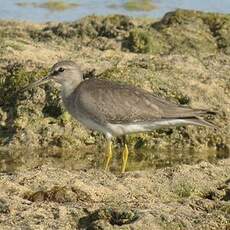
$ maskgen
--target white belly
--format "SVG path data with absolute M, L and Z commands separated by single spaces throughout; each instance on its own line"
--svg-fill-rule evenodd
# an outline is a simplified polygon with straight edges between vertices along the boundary
M 107 126 L 104 126 L 90 119 L 88 119 L 82 116 L 76 116 L 75 118 L 82 124 L 86 127 L 90 129 L 95 130 L 101 132 L 105 135 L 106 135 L 107 138 L 112 138 L 113 135 L 110 129 L 107 128 Z
M 155 129 L 168 127 L 177 126 L 189 125 L 189 124 L 193 125 L 197 125 L 197 123 L 183 119 L 169 119 L 171 120 L 166 120 L 150 122 L 139 122 L 127 124 L 108 124 L 108 129 L 110 129 L 114 136 L 124 135 L 129 133 L 148 132 L 152 131 Z
M 89 129 L 95 130 L 103 133 L 108 138 L 112 138 L 113 135 L 112 130 L 110 130 L 106 124 L 105 126 L 100 124 L 96 122 L 92 119 L 89 118 L 82 113 L 78 110 L 77 109 L 73 111 L 71 108 L 69 108 L 66 106 L 67 109 L 70 114 L 83 125 Z

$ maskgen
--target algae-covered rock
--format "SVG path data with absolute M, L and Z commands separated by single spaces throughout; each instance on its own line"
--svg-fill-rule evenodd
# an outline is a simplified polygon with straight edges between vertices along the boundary
M 19 92 L 24 86 L 36 79 L 46 75 L 50 67 L 57 61 L 61 59 L 71 59 L 81 64 L 84 73 L 92 73 L 92 77 L 100 77 L 134 85 L 145 89 L 157 95 L 180 104 L 210 109 L 218 112 L 216 117 L 207 117 L 211 122 L 215 123 L 221 128 L 214 132 L 210 129 L 193 127 L 157 130 L 149 134 L 141 135 L 131 135 L 128 140 L 130 145 L 137 149 L 141 146 L 159 150 L 171 148 L 176 149 L 186 148 L 199 150 L 212 148 L 229 153 L 229 94 L 229 68 L 230 58 L 228 53 L 229 45 L 228 33 L 229 15 L 213 14 L 183 10 L 167 13 L 159 22 L 149 20 L 133 19 L 126 16 L 117 15 L 104 17 L 100 16 L 90 16 L 75 22 L 65 23 L 50 23 L 42 25 L 15 23 L 5 21 L 0 23 L 1 40 L 0 79 L 0 101 L 1 109 L 0 118 L 1 144 L 15 146 L 32 146 L 37 147 L 54 146 L 74 148 L 91 143 L 101 143 L 101 136 L 93 135 L 72 118 L 66 119 L 65 112 L 59 94 L 59 87 L 53 83 L 23 92 Z M 9 45 L 9 39 L 12 43 L 18 46 Z M 17 47 L 23 44 L 23 50 Z M 151 154 L 146 153 L 151 160 Z
M 118 15 L 105 17 L 90 16 L 75 22 L 38 24 L 0 21 L 0 169 L 1 173 L 0 194 L 0 229 L 6 229 L 84 229 L 88 228 L 99 229 L 229 229 L 230 209 L 229 159 L 230 153 L 230 88 L 229 15 L 213 14 L 192 11 L 178 10 L 167 14 L 159 21 L 136 19 Z M 130 155 L 127 167 L 128 172 L 122 175 L 115 176 L 120 169 L 122 145 L 119 138 L 114 140 L 114 156 L 111 163 L 110 172 L 100 170 L 103 166 L 105 139 L 101 134 L 87 130 L 69 115 L 63 106 L 59 93 L 60 89 L 54 82 L 24 91 L 20 90 L 29 83 L 46 75 L 52 65 L 62 59 L 70 59 L 80 64 L 85 79 L 93 77 L 103 78 L 140 87 L 156 95 L 179 104 L 216 111 L 216 116 L 208 116 L 204 118 L 217 125 L 218 129 L 191 126 L 161 129 L 148 133 L 129 135 L 127 139 L 130 151 Z
M 169 47 L 163 36 L 158 31 L 154 30 L 148 30 L 140 28 L 131 30 L 128 38 L 129 44 L 128 42 L 131 51 L 138 53 L 149 53 L 153 54 L 166 53 L 169 48 Z
M 205 19 L 208 15 L 198 12 L 180 10 L 176 10 L 178 11 L 168 13 L 164 16 L 160 22 L 153 24 L 153 28 L 155 28 L 160 31 L 166 36 L 168 42 L 174 50 L 174 52 L 180 52 L 180 51 L 188 53 L 192 52 L 201 53 L 211 53 L 215 52 L 218 47 L 216 43 L 216 39 L 214 35 L 210 29 L 210 26 Z M 221 20 L 222 15 L 219 15 L 219 19 Z
M 39 30 L 30 30 L 30 36 L 37 41 L 56 41 L 61 42 L 71 39 L 73 44 L 78 46 L 83 44 L 89 46 L 100 47 L 99 43 L 103 44 L 102 50 L 111 49 L 111 46 L 102 43 L 117 43 L 122 45 L 116 47 L 115 49 L 129 50 L 133 52 L 157 54 L 157 53 L 166 54 L 173 53 L 180 54 L 189 53 L 193 55 L 206 55 L 222 51 L 229 54 L 229 30 L 230 16 L 227 15 L 184 10 L 175 10 L 177 11 L 167 13 L 160 21 L 156 22 L 144 21 L 140 23 L 137 19 L 132 19 L 126 16 L 116 15 L 104 17 L 100 16 L 89 16 L 76 22 L 68 23 L 51 23 Z M 106 40 L 101 39 L 106 37 Z
M 152 29 L 148 28 L 143 30 L 143 27 L 135 31 L 131 31 L 129 38 L 130 50 L 135 52 L 156 53 L 156 51 L 166 53 L 183 53 L 200 54 L 204 55 L 208 53 L 214 53 L 220 50 L 225 52 L 229 52 L 229 37 L 230 32 L 229 30 L 230 16 L 228 15 L 205 13 L 193 11 L 178 10 L 176 11 L 167 13 L 160 21 L 152 24 Z
M 33 39 L 43 41 L 46 37 L 48 41 L 52 38 L 54 40 L 59 38 L 66 39 L 70 39 L 83 38 L 78 41 L 81 42 L 85 42 L 84 40 L 88 38 L 93 39 L 100 37 L 123 39 L 126 34 L 130 29 L 134 27 L 132 20 L 129 17 L 121 15 L 115 15 L 111 16 L 104 17 L 100 16 L 89 16 L 76 22 L 66 23 L 52 23 L 48 24 L 43 28 L 38 31 L 31 30 L 30 33 Z

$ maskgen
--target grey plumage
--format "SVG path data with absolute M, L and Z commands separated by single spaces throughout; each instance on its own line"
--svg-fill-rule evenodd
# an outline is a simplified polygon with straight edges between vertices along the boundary
M 90 79 L 80 83 L 73 93 L 69 97 L 69 101 L 72 101 L 71 107 L 78 106 L 86 114 L 97 122 L 104 124 L 108 122 L 110 123 L 121 124 L 139 122 L 153 122 L 165 119 L 165 120 L 172 119 L 186 119 L 196 121 L 198 125 L 213 126 L 211 123 L 205 122 L 197 116 L 208 114 L 210 112 L 206 110 L 194 109 L 176 104 L 155 96 L 149 92 L 129 85 L 120 84 L 106 80 L 96 79 Z
M 203 109 L 193 109 L 189 107 L 176 104 L 159 97 L 155 96 L 151 93 L 145 90 L 132 86 L 101 79 L 92 78 L 85 80 L 79 66 L 75 63 L 71 61 L 64 61 L 56 63 L 52 68 L 49 75 L 43 79 L 29 85 L 26 89 L 32 86 L 36 86 L 44 83 L 50 80 L 54 80 L 61 85 L 61 93 L 64 104 L 69 113 L 87 127 L 104 133 L 108 141 L 108 156 L 105 169 L 108 169 L 110 161 L 112 157 L 112 145 L 111 138 L 115 136 L 125 135 L 129 133 L 142 132 L 148 132 L 158 128 L 173 126 L 190 125 L 194 125 L 205 126 L 215 128 L 215 125 L 202 119 L 201 116 L 211 113 L 213 113 Z M 128 148 L 126 144 L 123 153 L 123 161 L 122 172 L 125 171 L 128 155 Z

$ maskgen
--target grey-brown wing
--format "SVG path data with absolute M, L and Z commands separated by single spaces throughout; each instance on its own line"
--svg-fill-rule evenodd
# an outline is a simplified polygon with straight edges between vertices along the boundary
M 93 79 L 83 82 L 79 88 L 79 92 L 77 102 L 88 116 L 100 122 L 120 123 L 123 122 L 128 123 L 132 122 L 147 121 L 153 121 L 158 120 L 161 118 L 180 117 L 193 115 L 193 110 L 189 108 L 181 107 L 173 103 L 167 101 L 163 99 L 159 98 L 144 90 L 127 85 L 123 85 L 108 81 L 104 80 Z

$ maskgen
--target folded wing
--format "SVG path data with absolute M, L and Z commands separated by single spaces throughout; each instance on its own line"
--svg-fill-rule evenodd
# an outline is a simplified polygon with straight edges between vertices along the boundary
M 87 113 L 92 115 L 96 122 L 111 123 L 117 124 L 122 123 L 130 123 L 148 121 L 157 121 L 163 119 L 182 119 L 180 118 L 189 119 L 197 119 L 196 117 L 210 112 L 204 110 L 192 109 L 188 107 L 175 104 L 153 95 L 149 92 L 132 86 L 119 84 L 111 81 L 95 79 L 91 79 L 82 83 L 79 87 L 79 93 L 75 103 L 81 104 L 81 106 Z

